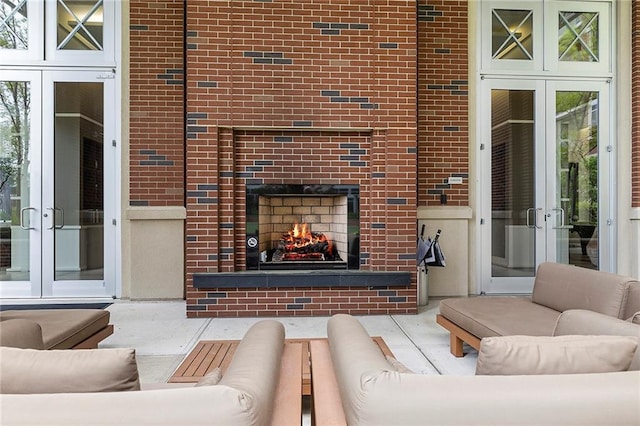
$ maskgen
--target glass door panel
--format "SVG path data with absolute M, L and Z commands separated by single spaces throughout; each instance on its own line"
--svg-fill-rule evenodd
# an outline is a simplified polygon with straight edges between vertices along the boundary
M 106 87 L 114 84 L 112 79 L 101 80 L 102 74 L 92 72 L 48 73 L 44 85 L 50 85 L 53 95 L 51 117 L 46 121 L 50 125 L 52 138 L 44 141 L 45 157 L 52 159 L 43 164 L 44 173 L 52 177 L 47 183 L 43 197 L 43 243 L 46 251 L 50 250 L 51 255 L 43 256 L 44 294 L 54 296 L 97 296 L 114 295 L 107 288 L 107 276 L 112 268 L 105 268 L 106 254 L 111 253 L 113 246 L 113 226 L 109 227 L 108 236 L 105 231 L 105 206 L 110 205 L 109 216 L 113 217 L 113 202 L 107 203 L 106 198 L 111 196 L 111 189 L 107 184 L 113 176 L 107 176 L 105 164 L 114 164 L 113 148 L 106 151 L 104 142 L 106 135 L 113 139 L 113 126 L 106 126 L 114 113 L 107 111 L 106 105 L 110 105 L 113 99 Z
M 545 149 L 540 145 L 544 140 L 544 81 L 486 80 L 483 89 L 483 98 L 490 100 L 489 108 L 484 110 L 483 122 L 488 124 L 483 130 L 483 144 L 480 154 L 482 165 L 481 178 L 483 182 L 481 198 L 481 265 L 482 291 L 489 293 L 526 293 L 531 291 L 537 266 L 545 257 Z
M 25 80 L 28 76 L 39 77 L 38 73 L 20 72 L 0 72 L 0 296 L 5 297 L 27 297 L 40 294 L 40 278 L 39 258 L 40 242 L 39 161 L 40 157 L 38 124 L 40 116 L 38 108 L 33 109 L 31 105 L 38 105 L 39 88 L 39 78 Z
M 610 270 L 610 258 L 600 258 L 604 253 L 608 253 L 609 227 L 602 225 L 602 218 L 610 217 L 608 204 L 600 200 L 609 200 L 607 179 L 610 157 L 609 150 L 603 151 L 603 147 L 609 147 L 608 132 L 603 130 L 608 128 L 607 114 L 600 114 L 601 110 L 607 111 L 608 106 L 607 83 L 583 83 L 566 84 L 549 83 L 549 105 L 555 105 L 554 115 L 549 115 L 549 120 L 553 120 L 549 138 L 555 145 L 554 153 L 555 181 L 554 187 L 550 188 L 551 196 L 549 202 L 553 207 L 548 214 L 552 228 L 551 238 L 555 240 L 549 250 L 558 262 L 566 263 L 592 269 Z
M 491 95 L 491 231 L 492 277 L 533 277 L 535 270 L 535 234 L 539 212 L 535 201 L 535 148 L 534 92 L 529 90 L 507 90 L 493 89 Z
M 54 200 L 53 207 L 47 207 L 50 217 L 49 228 L 53 230 L 55 243 L 54 258 L 54 280 L 103 280 L 104 205 L 103 196 L 104 169 L 103 165 L 104 143 L 103 139 L 104 117 L 103 108 L 104 100 L 102 83 L 56 82 L 54 88 L 55 105 L 54 170 Z

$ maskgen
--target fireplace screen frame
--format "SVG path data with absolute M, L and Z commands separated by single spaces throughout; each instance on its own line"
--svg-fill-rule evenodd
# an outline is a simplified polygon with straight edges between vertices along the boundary
M 337 184 L 332 185 L 322 184 L 261 184 L 259 185 L 247 185 L 246 190 L 246 270 L 288 270 L 341 269 L 358 270 L 360 265 L 360 213 L 359 185 Z M 318 261 L 300 262 L 273 262 L 267 261 L 264 246 L 265 231 L 260 229 L 260 211 L 261 197 L 271 198 L 310 197 L 318 198 L 322 197 L 341 198 L 346 197 L 346 253 L 340 253 L 343 262 Z

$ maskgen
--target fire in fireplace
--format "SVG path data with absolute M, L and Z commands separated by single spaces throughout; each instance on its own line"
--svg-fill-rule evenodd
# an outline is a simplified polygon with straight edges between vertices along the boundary
M 342 261 L 338 252 L 334 247 L 332 241 L 328 240 L 324 234 L 319 232 L 312 232 L 309 225 L 306 223 L 301 224 L 295 223 L 292 229 L 283 234 L 276 250 L 272 255 L 272 262 L 291 261 Z
M 246 185 L 247 269 L 283 270 L 300 269 L 359 269 L 360 258 L 359 189 L 357 185 L 306 185 L 286 184 L 274 185 Z

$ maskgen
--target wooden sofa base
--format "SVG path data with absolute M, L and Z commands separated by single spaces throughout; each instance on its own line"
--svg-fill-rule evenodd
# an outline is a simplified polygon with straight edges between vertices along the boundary
M 457 357 L 461 357 L 464 356 L 463 345 L 465 342 L 478 351 L 480 348 L 480 343 L 481 339 L 463 329 L 440 314 L 436 315 L 436 322 L 450 332 L 450 350 L 453 355 Z
M 302 418 L 302 371 L 303 347 L 302 343 L 286 343 L 284 347 L 281 362 L 281 368 L 278 386 L 275 394 L 274 409 L 272 414 L 271 425 L 278 426 L 299 426 Z
M 114 328 L 112 324 L 108 324 L 108 325 L 97 332 L 83 341 L 75 345 L 72 349 L 95 349 L 98 347 L 98 343 L 105 339 L 109 336 L 113 334 Z

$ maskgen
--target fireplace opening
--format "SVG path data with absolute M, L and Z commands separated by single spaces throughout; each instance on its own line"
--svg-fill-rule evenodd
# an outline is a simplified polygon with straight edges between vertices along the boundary
M 247 269 L 282 270 L 303 269 L 358 269 L 360 260 L 359 247 L 359 193 L 357 185 L 248 185 L 247 190 Z

